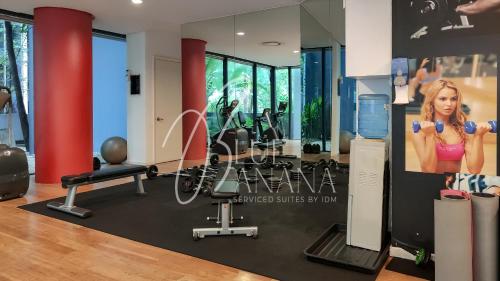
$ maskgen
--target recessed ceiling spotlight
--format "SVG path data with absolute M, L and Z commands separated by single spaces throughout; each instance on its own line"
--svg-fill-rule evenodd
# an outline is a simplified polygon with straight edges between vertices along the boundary
M 245 34 L 245 32 L 237 32 L 236 35 L 240 36 L 244 36 Z
M 276 41 L 265 41 L 267 42 L 262 42 L 262 45 L 267 46 L 279 46 L 283 43 Z
M 301 51 L 295 50 L 294 49 L 293 53 L 299 53 Z
M 132 3 L 138 5 L 143 3 L 143 0 L 131 0 Z

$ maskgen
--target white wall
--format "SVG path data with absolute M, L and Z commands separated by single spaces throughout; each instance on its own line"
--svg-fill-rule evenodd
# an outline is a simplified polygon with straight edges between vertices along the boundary
M 147 94 L 145 85 L 146 67 L 146 34 L 142 31 L 141 33 L 129 34 L 127 37 L 127 50 L 128 72 L 129 75 L 140 75 L 140 95 L 130 95 L 130 81 L 128 81 L 127 93 L 127 141 L 128 147 L 127 162 L 141 164 L 147 164 L 146 149 L 147 125 L 146 114 L 147 110 L 146 103 Z
M 223 54 L 275 66 L 295 66 L 300 64 L 300 55 L 292 52 L 295 50 L 300 50 L 300 5 L 294 5 L 255 12 L 191 23 L 182 24 L 182 37 L 199 39 L 207 41 L 206 47 L 207 51 Z M 279 46 L 265 46 L 261 43 L 266 41 L 277 41 L 283 43 Z M 240 31 L 245 32 L 245 36 L 236 36 L 235 33 Z
M 392 0 L 346 0 L 346 76 L 351 77 L 378 76 L 390 75 L 391 70 L 392 48 Z
M 315 17 L 312 16 L 305 8 L 301 6 L 300 11 L 300 26 L 301 48 L 309 48 L 328 47 L 332 46 L 332 38 L 331 33 L 322 26 Z
M 340 63 L 341 59 L 341 46 L 339 42 L 333 42 L 332 47 L 332 104 L 331 129 L 331 156 L 339 154 L 339 147 L 340 117 L 340 97 L 338 91 L 338 81 L 341 75 Z
M 155 132 L 154 81 L 154 56 L 160 56 L 181 60 L 181 44 L 180 25 L 165 31 L 149 31 L 131 34 L 127 35 L 127 48 L 128 66 L 129 74 L 133 75 L 137 74 L 141 75 L 141 95 L 128 95 L 127 135 L 128 137 L 128 158 L 127 162 L 132 163 L 149 165 L 154 163 Z
M 342 45 L 345 45 L 345 17 L 344 0 L 308 0 L 301 3 L 301 6 L 311 15 L 327 30 L 331 33 L 333 39 Z

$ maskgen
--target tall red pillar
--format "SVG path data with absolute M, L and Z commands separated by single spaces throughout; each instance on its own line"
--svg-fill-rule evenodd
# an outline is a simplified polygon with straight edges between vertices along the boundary
M 89 13 L 63 8 L 44 7 L 34 9 L 34 75 L 36 174 L 36 183 L 58 183 L 63 175 L 75 174 L 92 171 L 93 128 L 92 103 L 92 24 L 93 16 Z
M 190 110 L 194 110 L 200 113 L 204 112 L 206 105 L 206 89 L 205 66 L 205 51 L 206 41 L 195 39 L 182 39 L 182 104 L 183 112 Z M 196 124 L 200 117 L 195 113 L 188 113 L 183 116 L 183 149 L 186 153 L 184 159 L 187 160 L 194 160 L 205 159 L 207 150 L 207 130 L 204 122 L 201 120 L 196 128 Z M 193 137 L 190 143 L 188 143 L 190 136 L 194 132 Z M 206 119 L 206 113 L 201 118 Z

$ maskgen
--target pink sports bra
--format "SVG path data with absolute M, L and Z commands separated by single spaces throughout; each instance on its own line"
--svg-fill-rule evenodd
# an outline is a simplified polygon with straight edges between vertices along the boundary
M 464 142 L 462 142 L 458 144 L 445 144 L 437 143 L 436 145 L 436 149 L 437 157 L 438 161 L 459 161 L 461 160 L 463 156 L 465 151 L 465 147 Z

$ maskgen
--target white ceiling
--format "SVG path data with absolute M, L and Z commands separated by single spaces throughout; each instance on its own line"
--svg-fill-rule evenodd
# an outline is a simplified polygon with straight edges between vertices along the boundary
M 195 38 L 207 41 L 207 50 L 213 52 L 245 59 L 275 66 L 295 66 L 300 64 L 300 54 L 292 52 L 300 49 L 300 5 L 284 7 L 255 12 L 191 23 L 182 25 L 182 37 L 187 38 Z M 276 41 L 282 44 L 279 46 L 264 46 L 261 42 Z M 245 36 L 236 36 L 235 32 L 245 32 Z
M 304 0 L 144 0 L 143 5 L 133 5 L 130 0 L 1 0 L 0 9 L 8 10 L 20 13 L 32 14 L 35 7 L 49 6 L 70 8 L 88 12 L 96 16 L 93 25 L 97 29 L 126 34 L 153 29 L 158 30 L 164 30 L 177 29 L 179 25 L 190 22 L 198 21 L 245 13 L 298 4 Z

